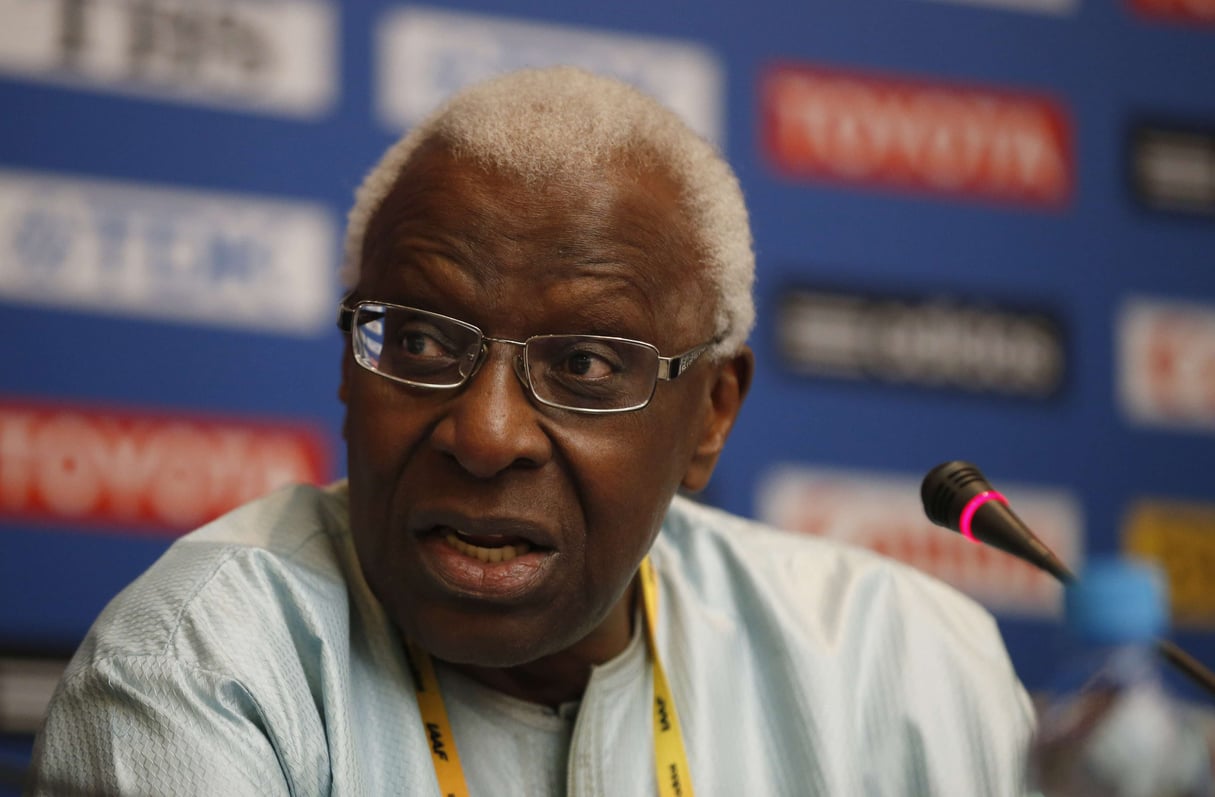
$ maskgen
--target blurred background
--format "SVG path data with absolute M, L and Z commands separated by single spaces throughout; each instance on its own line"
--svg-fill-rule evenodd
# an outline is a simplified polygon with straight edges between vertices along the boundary
M 1170 577 L 1175 638 L 1209 665 L 1215 658 L 1215 0 L 913 0 L 557 3 L 540 0 L 411 4 L 373 0 L 0 0 L 0 758 L 9 787 L 18 779 L 53 682 L 100 609 L 183 532 L 289 480 L 327 482 L 345 472 L 336 389 L 341 340 L 333 324 L 342 223 L 356 185 L 384 148 L 460 85 L 528 64 L 573 63 L 630 80 L 675 109 L 721 148 L 738 173 L 752 211 L 758 261 L 755 387 L 704 501 L 781 525 L 873 547 L 956 584 L 996 612 L 1019 674 L 1032 690 L 1048 677 L 1057 633 L 1060 591 L 1029 567 L 928 525 L 919 507 L 919 479 L 934 464 L 956 458 L 977 462 L 1028 523 L 1076 568 L 1090 555 L 1125 551 L 1157 560 Z

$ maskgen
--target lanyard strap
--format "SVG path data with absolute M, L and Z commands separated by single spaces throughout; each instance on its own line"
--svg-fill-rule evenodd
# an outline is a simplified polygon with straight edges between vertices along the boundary
M 680 724 L 673 697 L 659 656 L 656 637 L 658 592 L 655 572 L 648 556 L 639 567 L 648 647 L 653 673 L 653 723 L 657 785 L 660 797 L 694 797 Z M 406 643 L 406 655 L 416 686 L 417 700 L 425 732 L 428 738 L 440 791 L 443 797 L 469 797 L 469 792 L 431 657 L 411 642 Z
M 469 791 L 466 783 L 446 709 L 441 693 L 431 656 L 408 641 L 406 649 L 407 658 L 416 686 L 417 701 L 423 724 L 429 743 L 440 792 L 443 797 L 469 797 Z
M 657 578 L 651 561 L 648 555 L 641 564 L 640 569 L 643 602 L 646 619 L 646 632 L 653 673 L 653 734 L 657 784 L 660 797 L 694 797 L 680 723 L 673 696 L 660 660 L 657 638 L 658 597 Z

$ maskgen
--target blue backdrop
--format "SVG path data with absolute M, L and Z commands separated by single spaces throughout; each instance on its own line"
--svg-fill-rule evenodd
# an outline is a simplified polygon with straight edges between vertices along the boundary
M 406 126 L 458 84 L 515 66 L 571 60 L 629 78 L 674 106 L 719 144 L 738 172 L 752 212 L 758 260 L 755 386 L 705 500 L 809 532 L 845 537 L 907 559 L 969 590 L 996 611 L 1021 677 L 1036 688 L 1049 672 L 1058 596 L 1047 583 L 925 526 L 916 509 L 919 475 L 943 459 L 975 460 L 1074 562 L 1098 553 L 1132 551 L 1161 560 L 1172 579 L 1177 638 L 1205 661 L 1215 663 L 1215 82 L 1215 4 L 1209 0 L 917 0 L 551 3 L 538 0 L 412 5 L 376 1 L 245 0 L 200 4 L 162 0 L 0 0 L 0 549 L 0 655 L 12 660 L 68 655 L 106 601 L 188 527 L 286 479 L 328 480 L 344 472 L 336 384 L 341 342 L 331 320 L 343 216 L 362 174 Z M 17 767 L 28 749 L 27 725 L 10 710 L 0 729 Z

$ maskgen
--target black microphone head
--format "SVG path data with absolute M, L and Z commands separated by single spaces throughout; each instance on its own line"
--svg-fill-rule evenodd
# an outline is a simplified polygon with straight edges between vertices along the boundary
M 940 464 L 928 472 L 921 485 L 921 498 L 926 515 L 935 524 L 959 532 L 961 515 L 967 505 L 975 496 L 993 489 L 976 465 L 963 461 L 954 460 Z
M 1003 495 L 995 490 L 976 466 L 967 462 L 954 460 L 940 464 L 928 472 L 921 485 L 921 497 L 926 515 L 931 522 L 1005 551 L 1049 573 L 1064 582 L 1072 580 L 1073 576 L 1066 566 L 1020 519 L 1011 509 Z

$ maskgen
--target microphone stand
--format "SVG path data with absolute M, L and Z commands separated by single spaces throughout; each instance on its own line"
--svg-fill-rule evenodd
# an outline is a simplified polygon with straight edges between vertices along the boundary
M 1164 638 L 1157 638 L 1155 648 L 1158 654 L 1193 683 L 1205 691 L 1210 697 L 1215 697 L 1215 674 L 1198 660 L 1172 641 Z M 1074 580 L 1074 576 L 1067 569 L 1061 573 L 1041 566 L 1035 561 L 1020 557 L 1052 575 L 1065 586 Z
M 978 468 L 970 463 L 956 460 L 936 466 L 925 476 L 921 489 L 921 495 L 927 517 L 934 524 L 962 534 L 975 542 L 982 542 L 1012 555 L 1049 574 L 1065 586 L 1075 580 L 1073 573 L 1012 511 L 1003 495 L 994 490 Z M 1158 654 L 1211 697 L 1215 697 L 1215 673 L 1172 641 L 1160 637 L 1155 646 Z M 981 531 L 971 525 L 980 513 L 985 513 L 987 521 Z
M 1196 659 L 1170 640 L 1161 638 L 1156 641 L 1156 650 L 1161 656 L 1194 683 L 1204 689 L 1211 696 L 1215 696 L 1215 674 Z

